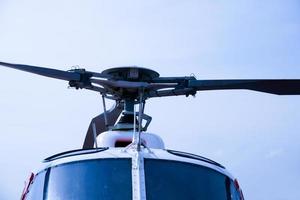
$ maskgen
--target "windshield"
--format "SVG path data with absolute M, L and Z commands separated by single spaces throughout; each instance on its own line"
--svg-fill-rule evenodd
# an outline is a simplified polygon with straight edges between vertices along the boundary
M 131 199 L 131 159 L 102 159 L 100 160 L 96 160 L 84 161 L 67 164 L 52 168 L 50 173 L 47 192 L 47 199 L 70 199 L 74 200 L 91 199 Z
M 29 190 L 26 196 L 26 200 L 64 200 L 68 199 L 77 200 L 93 199 L 128 200 L 132 200 L 132 176 L 131 159 L 126 159 L 122 158 L 114 159 L 108 159 L 86 160 L 68 163 L 49 168 L 37 174 L 30 185 Z M 177 161 L 154 159 L 144 159 L 144 166 L 146 193 L 147 200 L 173 199 L 180 200 L 237 200 L 241 199 L 239 192 L 235 187 L 232 180 L 226 176 L 212 169 L 199 165 Z
M 183 200 L 187 199 L 192 200 L 224 200 L 237 199 L 230 196 L 230 187 L 231 181 L 224 175 L 216 171 L 209 168 L 189 163 L 175 161 L 151 159 L 145 159 L 145 172 L 146 188 L 147 200 L 174 199 L 179 200 Z
M 56 167 L 49 168 L 47 172 L 39 175 L 37 181 L 35 183 L 39 185 L 40 190 L 34 189 L 34 182 L 30 194 L 25 199 L 40 200 L 46 199 L 53 200 L 64 200 L 68 199 L 77 200 L 96 199 L 123 200 L 132 200 L 131 167 L 131 159 L 99 159 L 97 160 L 88 160 L 59 165 Z M 42 174 L 45 178 L 44 191 L 43 193 L 43 188 L 41 183 L 43 179 Z M 45 193 L 43 198 L 41 194 Z M 36 191 L 39 194 L 35 194 Z

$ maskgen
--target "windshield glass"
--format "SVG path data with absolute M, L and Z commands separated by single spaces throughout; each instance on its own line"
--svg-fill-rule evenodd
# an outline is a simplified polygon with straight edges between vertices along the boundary
M 189 163 L 175 161 L 151 159 L 145 159 L 145 170 L 146 188 L 147 200 L 173 199 L 180 200 L 187 200 L 185 199 L 194 200 L 228 200 L 232 199 L 230 192 L 230 180 L 224 175 L 216 171 L 209 168 Z
M 131 167 L 131 159 L 100 159 L 96 160 L 88 160 L 59 165 L 48 169 L 47 173 L 42 173 L 37 176 L 26 199 L 38 200 L 47 199 L 63 200 L 70 199 L 74 200 L 99 199 L 122 200 L 132 199 Z
M 43 199 L 44 187 L 44 181 L 46 172 L 44 171 L 43 171 L 38 174 L 37 174 L 33 180 L 30 184 L 28 193 L 26 195 L 26 199 L 33 200 L 41 200 Z

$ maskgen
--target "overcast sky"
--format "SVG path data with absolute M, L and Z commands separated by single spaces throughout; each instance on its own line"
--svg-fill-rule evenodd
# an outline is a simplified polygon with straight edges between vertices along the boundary
M 148 1 L 120 0 L 95 1 L 57 0 L 46 1 L 30 0 L 25 1 L 9 0 L 0 0 L 0 61 L 30 64 L 67 70 L 76 65 L 94 71 L 101 71 L 110 67 L 132 65 L 147 67 L 156 70 L 163 76 L 187 76 L 193 74 L 199 79 L 250 78 L 300 78 L 300 2 L 296 0 L 254 0 L 248 1 L 230 0 L 165 1 L 157 0 Z M 157 133 L 165 140 L 167 148 L 186 151 L 206 156 L 223 164 L 238 178 L 246 198 L 253 200 L 283 200 L 300 199 L 300 122 L 300 96 L 279 96 L 242 90 L 240 91 L 214 91 L 198 93 L 196 98 L 176 97 L 149 100 L 145 111 L 154 118 L 148 130 Z M 100 95 L 92 92 L 67 89 L 67 83 L 16 71 L 11 69 L 0 68 L 0 132 L 1 136 L 0 143 L 0 199 L 19 199 L 24 181 L 30 172 L 44 158 L 52 154 L 81 147 L 90 119 L 102 111 Z

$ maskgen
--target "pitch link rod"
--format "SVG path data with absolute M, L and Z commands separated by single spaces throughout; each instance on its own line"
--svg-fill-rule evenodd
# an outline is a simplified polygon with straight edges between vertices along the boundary
M 139 108 L 138 123 L 139 121 L 138 126 L 138 143 L 137 150 L 140 151 L 141 143 L 141 134 L 142 120 L 142 116 L 144 108 L 142 107 L 144 107 L 143 102 L 143 97 L 144 89 L 142 88 L 140 89 L 139 102 Z
M 161 77 L 155 78 L 150 82 L 157 83 L 179 83 L 184 81 L 195 80 L 196 80 L 196 78 L 192 76 L 182 76 L 180 77 Z
M 151 91 L 147 94 L 147 98 L 158 97 L 175 96 L 184 95 L 188 96 L 189 95 L 195 95 L 196 93 L 196 91 L 192 88 L 186 88 L 182 89 L 178 89 L 168 90 L 155 91 Z

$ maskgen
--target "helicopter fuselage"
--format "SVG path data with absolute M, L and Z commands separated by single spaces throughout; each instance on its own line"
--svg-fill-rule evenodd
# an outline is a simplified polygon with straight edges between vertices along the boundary
M 141 138 L 146 145 L 139 151 L 129 145 L 125 147 L 118 147 L 120 141 L 126 141 L 132 139 L 133 131 L 110 131 L 98 136 L 98 145 L 103 146 L 106 142 L 106 147 L 101 147 L 89 149 L 83 149 L 70 151 L 58 154 L 45 159 L 40 168 L 33 173 L 27 185 L 24 190 L 23 199 L 39 199 L 122 199 L 173 199 L 234 200 L 243 199 L 242 192 L 233 176 L 219 163 L 203 157 L 188 153 L 164 149 L 163 142 L 158 135 L 143 132 Z

